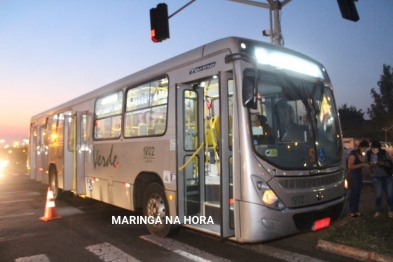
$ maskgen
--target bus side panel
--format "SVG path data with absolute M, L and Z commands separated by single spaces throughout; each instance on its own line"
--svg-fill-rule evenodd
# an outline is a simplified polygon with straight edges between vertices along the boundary
M 109 186 L 109 194 L 113 195 L 113 204 L 120 207 L 130 210 L 134 210 L 134 207 L 132 199 L 133 199 L 133 187 L 128 183 L 117 182 L 113 182 L 113 186 Z
M 138 138 L 122 141 L 107 141 L 100 144 L 96 142 L 93 152 L 87 157 L 86 180 L 86 186 L 87 196 L 128 209 L 133 210 L 133 187 L 136 177 L 141 173 L 148 173 L 156 175 L 163 183 L 166 190 L 176 191 L 176 181 L 168 175 L 165 180 L 164 174 L 175 174 L 175 151 L 170 149 L 170 143 L 176 143 L 174 139 L 169 139 L 164 136 L 162 137 Z
M 36 176 L 36 154 L 37 140 L 36 142 L 37 136 L 36 138 L 37 132 L 36 126 L 33 122 L 31 125 L 30 131 L 29 146 L 28 157 L 28 161 L 29 169 L 30 179 L 35 180 Z
M 109 202 L 108 189 L 108 181 L 109 180 L 100 178 L 87 176 L 86 179 L 87 188 L 86 192 L 86 196 L 107 203 L 111 203 Z

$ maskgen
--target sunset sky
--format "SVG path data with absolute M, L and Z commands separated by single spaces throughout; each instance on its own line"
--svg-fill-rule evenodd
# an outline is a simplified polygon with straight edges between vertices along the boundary
M 28 137 L 29 123 L 31 116 L 152 65 L 212 41 L 229 36 L 237 36 L 270 42 L 269 38 L 262 36 L 262 30 L 269 29 L 269 11 L 265 9 L 224 0 L 197 0 L 182 11 L 170 19 L 170 39 L 160 43 L 153 43 L 150 39 L 150 25 L 149 10 L 161 2 L 166 2 L 170 15 L 190 0 L 170 0 L 164 1 L 142 0 L 0 0 L 0 140 L 5 139 L 8 143 Z M 321 62 L 327 69 L 333 84 L 338 105 L 346 104 L 366 111 L 373 101 L 370 95 L 371 88 L 378 88 L 377 83 L 382 73 L 383 64 L 393 65 L 393 0 L 359 0 L 356 4 L 360 18 L 358 22 L 349 21 L 342 18 L 336 0 L 293 0 L 281 9 L 281 25 L 286 47 L 303 53 Z

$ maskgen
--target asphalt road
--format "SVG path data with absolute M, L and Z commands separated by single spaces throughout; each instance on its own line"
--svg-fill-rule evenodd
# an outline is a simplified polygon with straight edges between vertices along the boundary
M 355 261 L 344 257 L 316 249 L 318 240 L 324 231 L 304 233 L 265 243 L 253 244 L 239 244 L 228 240 L 222 241 L 215 237 L 185 228 L 172 238 L 159 239 L 151 236 L 144 225 L 112 225 L 111 220 L 112 216 L 134 216 L 139 214 L 90 199 L 85 199 L 70 195 L 55 201 L 56 210 L 61 219 L 45 222 L 39 219 L 44 215 L 47 193 L 47 185 L 30 180 L 26 175 L 10 174 L 4 177 L 0 177 L 0 261 L 173 261 Z

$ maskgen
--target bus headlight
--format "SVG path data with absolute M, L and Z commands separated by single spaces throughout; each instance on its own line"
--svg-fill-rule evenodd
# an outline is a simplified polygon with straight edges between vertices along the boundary
M 349 188 L 348 181 L 345 177 L 344 182 L 344 188 L 348 190 Z
M 251 177 L 255 188 L 257 192 L 260 197 L 261 201 L 265 206 L 276 209 L 281 210 L 285 208 L 285 206 L 282 202 L 274 192 L 267 184 L 267 183 L 263 182 L 261 178 L 257 176 L 253 175 Z
M 262 200 L 265 204 L 270 205 L 274 204 L 278 199 L 278 198 L 274 192 L 270 189 L 265 191 L 264 192 L 262 196 Z

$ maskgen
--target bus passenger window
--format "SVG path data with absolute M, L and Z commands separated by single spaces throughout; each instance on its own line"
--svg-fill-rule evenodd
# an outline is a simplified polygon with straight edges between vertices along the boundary
M 123 96 L 122 90 L 99 99 L 97 99 L 95 106 L 95 112 L 96 120 L 95 118 L 94 139 L 112 139 L 119 138 L 121 134 L 121 119 Z
M 166 129 L 168 86 L 168 78 L 163 78 L 158 80 L 157 80 L 142 84 L 142 85 L 128 89 L 126 96 L 126 110 L 124 128 L 125 126 L 124 136 L 128 137 L 149 136 L 160 135 L 164 134 Z

